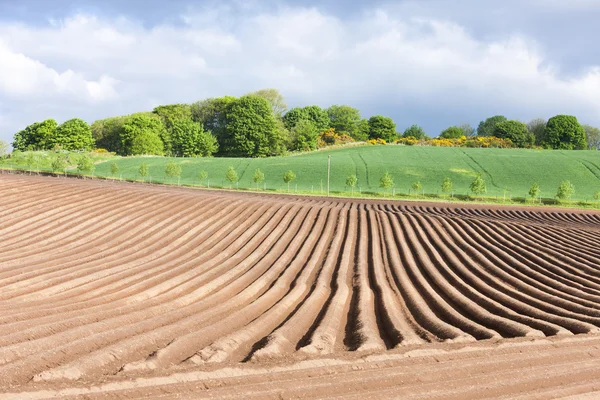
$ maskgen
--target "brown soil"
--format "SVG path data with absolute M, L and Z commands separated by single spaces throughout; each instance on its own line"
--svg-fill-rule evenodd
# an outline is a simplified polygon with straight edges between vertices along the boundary
M 284 196 L 198 190 L 116 182 L 16 175 L 0 175 L 0 399 L 141 397 L 216 398 L 552 398 L 584 394 L 588 399 L 600 394 L 600 269 L 600 213 L 546 208 L 529 208 Z

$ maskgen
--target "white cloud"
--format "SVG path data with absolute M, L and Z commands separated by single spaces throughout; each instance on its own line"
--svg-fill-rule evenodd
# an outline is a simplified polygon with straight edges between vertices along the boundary
M 278 87 L 292 104 L 352 104 L 371 114 L 380 110 L 394 117 L 394 110 L 403 110 L 403 117 L 412 109 L 422 120 L 396 121 L 401 125 L 418 123 L 436 128 L 448 123 L 448 115 L 456 115 L 453 123 L 469 120 L 475 123 L 492 113 L 503 113 L 510 117 L 523 119 L 569 112 L 590 123 L 600 124 L 600 66 L 589 66 L 580 76 L 564 78 L 559 74 L 560 66 L 552 64 L 537 41 L 512 32 L 492 41 L 473 37 L 465 27 L 451 21 L 417 18 L 387 9 L 374 10 L 352 19 L 344 20 L 313 8 L 281 8 L 275 11 L 238 15 L 227 7 L 182 16 L 183 24 L 148 27 L 126 18 L 108 19 L 87 15 L 76 15 L 39 27 L 16 23 L 0 23 L 0 101 L 36 105 L 35 112 L 4 117 L 20 127 L 51 113 L 59 120 L 81 115 L 89 120 L 146 109 L 160 103 L 190 102 L 211 96 L 238 95 L 264 87 Z M 0 131 L 5 141 L 11 138 Z

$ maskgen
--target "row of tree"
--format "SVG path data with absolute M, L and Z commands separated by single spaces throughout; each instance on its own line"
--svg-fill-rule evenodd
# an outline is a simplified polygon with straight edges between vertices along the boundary
M 391 118 L 379 115 L 373 116 L 368 119 L 362 118 L 358 109 L 345 105 L 335 105 L 324 109 L 315 105 L 288 109 L 283 96 L 275 89 L 265 89 L 238 98 L 230 96 L 206 99 L 192 104 L 175 104 L 156 107 L 153 111 L 98 120 L 90 126 L 81 119 L 72 119 L 59 125 L 53 118 L 30 125 L 14 135 L 13 148 L 23 151 L 60 148 L 68 150 L 88 150 L 96 146 L 124 156 L 146 154 L 188 157 L 217 155 L 239 157 L 261 157 L 281 155 L 288 151 L 309 151 L 320 146 L 319 137 L 339 135 L 351 141 L 365 141 L 371 139 L 382 139 L 390 143 L 401 137 L 420 139 L 430 138 L 419 125 L 412 125 L 403 132 L 397 132 L 396 124 Z M 555 149 L 580 149 L 600 147 L 600 130 L 590 126 L 581 126 L 574 116 L 558 115 L 547 121 L 536 119 L 527 124 L 501 116 L 495 116 L 482 121 L 476 130 L 468 124 L 450 127 L 439 133 L 441 138 L 454 138 L 478 136 L 493 136 L 510 140 L 516 148 L 537 146 Z

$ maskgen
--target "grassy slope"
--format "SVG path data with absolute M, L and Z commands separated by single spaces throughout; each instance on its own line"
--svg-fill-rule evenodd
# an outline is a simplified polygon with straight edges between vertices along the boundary
M 163 166 L 172 159 L 182 164 L 181 184 L 198 184 L 197 174 L 201 170 L 208 171 L 211 187 L 228 187 L 229 183 L 225 179 L 225 172 L 230 165 L 235 167 L 240 178 L 239 183 L 240 188 L 253 187 L 252 176 L 255 169 L 259 168 L 265 173 L 267 189 L 278 189 L 284 187 L 282 176 L 286 170 L 291 169 L 298 175 L 291 187 L 298 185 L 298 190 L 319 192 L 322 181 L 325 188 L 327 176 L 327 156 L 331 154 L 331 191 L 345 191 L 345 178 L 352 173 L 356 174 L 362 191 L 379 191 L 379 179 L 386 170 L 394 175 L 397 192 L 407 193 L 412 183 L 417 180 L 421 182 L 426 193 L 439 193 L 441 180 L 447 175 L 453 180 L 455 192 L 459 194 L 467 194 L 470 183 L 477 172 L 482 172 L 488 184 L 488 196 L 503 196 L 503 188 L 508 188 L 514 197 L 524 197 L 534 181 L 540 185 L 543 197 L 552 198 L 561 180 L 568 179 L 575 185 L 576 193 L 573 199 L 591 199 L 595 191 L 600 190 L 600 153 L 595 151 L 568 151 L 447 148 L 391 146 L 367 146 L 264 159 L 203 158 L 173 159 L 158 157 L 138 157 L 117 159 L 122 178 L 139 179 L 137 172 L 142 162 L 147 162 L 153 181 L 165 181 Z M 97 165 L 95 175 L 100 176 L 110 176 L 110 161 Z

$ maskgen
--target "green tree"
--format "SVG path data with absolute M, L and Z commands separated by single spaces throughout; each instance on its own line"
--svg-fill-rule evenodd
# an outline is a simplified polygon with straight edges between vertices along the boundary
M 77 168 L 81 175 L 81 173 L 86 174 L 90 174 L 94 172 L 95 166 L 92 160 L 89 156 L 85 155 L 81 157 L 80 158 L 77 164 Z
M 26 165 L 30 175 L 32 174 L 33 168 L 39 161 L 38 160 L 39 158 L 37 153 L 31 151 L 26 155 L 25 162 Z
M 422 191 L 423 189 L 422 185 L 420 181 L 415 181 L 411 186 L 413 190 L 415 193 L 416 194 Z
M 198 178 L 200 181 L 200 183 L 208 178 L 208 174 L 207 171 L 201 170 L 198 174 Z
M 450 139 L 457 139 L 461 138 L 464 134 L 463 130 L 460 128 L 456 126 L 451 126 L 442 131 L 440 135 L 441 138 Z
M 493 136 L 495 132 L 496 125 L 502 122 L 507 121 L 506 117 L 499 115 L 485 119 L 485 121 L 481 121 L 477 129 L 477 135 L 481 137 L 489 136 Z
M 191 106 L 187 104 L 172 104 L 168 105 L 157 106 L 152 112 L 156 115 L 159 116 L 166 130 L 162 131 L 161 141 L 163 141 L 165 154 L 178 156 L 173 153 L 173 127 L 176 121 L 185 120 L 191 120 L 192 116 L 191 110 Z
M 170 126 L 171 132 L 172 154 L 177 157 L 183 157 L 210 156 L 218 151 L 218 143 L 215 137 L 209 132 L 204 131 L 200 123 L 195 122 L 190 118 L 180 118 L 172 121 Z
M 318 132 L 322 132 L 328 129 L 331 123 L 327 111 L 316 105 L 311 106 L 291 108 L 283 117 L 283 121 L 286 128 L 291 131 L 300 120 L 308 120 L 313 123 Z
M 379 186 L 384 189 L 387 190 L 391 189 L 394 185 L 394 179 L 392 175 L 388 172 L 385 172 L 383 176 L 382 175 L 379 182 Z
M 217 139 L 222 152 L 227 145 L 227 141 L 231 139 L 227 131 L 227 117 L 229 108 L 238 98 L 231 96 L 224 96 L 226 97 L 204 99 L 191 105 L 192 120 L 199 123 L 203 126 L 204 131 L 210 131 Z
M 165 135 L 166 130 L 160 118 L 154 114 L 148 113 L 139 113 L 128 117 L 122 127 L 121 141 L 122 143 L 122 155 L 160 155 L 164 154 L 164 146 L 161 138 Z
M 470 187 L 471 192 L 476 196 L 479 196 L 486 192 L 486 183 L 481 174 L 477 174 L 476 178 L 471 182 Z
M 117 163 L 113 162 L 112 164 L 111 162 L 110 173 L 111 171 L 111 176 L 115 177 L 119 171 L 119 168 Z
M 297 178 L 293 171 L 289 170 L 285 172 L 283 176 L 283 181 L 287 184 L 288 190 L 288 194 L 289 192 L 289 188 L 290 182 Z
M 351 193 L 353 196 L 353 191 L 358 182 L 357 176 L 353 174 L 354 175 L 349 175 L 346 179 L 346 185 L 350 187 L 351 189 Z
M 471 125 L 467 123 L 464 123 L 458 126 L 463 131 L 463 135 L 468 138 L 471 137 L 475 136 L 475 130 Z
M 546 147 L 554 149 L 577 150 L 582 150 L 587 148 L 587 140 L 585 131 L 574 116 L 562 115 L 558 115 L 549 119 L 544 134 L 545 138 L 543 144 Z
M 416 139 L 419 140 L 427 139 L 427 136 L 423 128 L 417 125 L 412 125 L 404 131 L 403 136 L 404 138 L 408 138 L 411 137 Z
M 447 194 L 452 192 L 453 188 L 453 184 L 452 180 L 448 177 L 445 177 L 442 182 L 441 187 L 443 193 Z
M 382 139 L 389 143 L 393 143 L 398 137 L 396 131 L 396 125 L 392 119 L 388 117 L 386 117 L 379 115 L 370 117 L 368 121 L 369 133 L 368 132 L 369 139 Z
M 561 201 L 568 200 L 570 200 L 574 193 L 575 193 L 575 189 L 573 184 L 569 181 L 565 180 L 560 183 L 560 184 L 557 191 L 556 198 L 557 198 Z
M 257 168 L 254 173 L 253 178 L 253 180 L 256 185 L 257 191 L 258 189 L 258 185 L 265 180 L 265 176 L 263 172 L 259 169 Z
M 268 101 L 274 115 L 281 118 L 286 111 L 287 107 L 284 96 L 276 89 L 272 88 L 262 89 L 255 92 L 249 94 L 261 97 Z
M 589 125 L 583 125 L 583 127 L 587 137 L 587 141 L 588 149 L 600 150 L 600 129 Z
M 333 105 L 326 110 L 330 119 L 330 127 L 335 129 L 336 133 L 346 133 L 357 141 L 364 141 L 368 139 L 368 130 L 365 132 L 365 122 L 361 118 L 359 110 L 355 108 L 345 105 Z
M 541 146 L 544 140 L 544 136 L 546 125 L 546 120 L 541 118 L 537 118 L 530 121 L 527 125 L 528 130 L 530 134 L 534 137 L 534 144 L 537 146 Z
M 95 121 L 91 126 L 92 136 L 95 142 L 95 147 L 99 148 L 103 148 L 110 152 L 114 152 L 118 154 L 123 154 L 121 137 L 122 129 L 127 117 L 123 116 L 109 118 Z
M 238 181 L 238 176 L 233 166 L 229 166 L 227 171 L 226 174 L 226 178 L 230 183 L 230 188 L 232 188 L 232 184 Z
M 179 179 L 181 175 L 182 171 L 181 165 L 173 161 L 170 162 L 165 165 L 165 175 L 169 177 L 171 184 L 173 178 L 176 177 Z
M 48 119 L 42 122 L 37 122 L 28 126 L 23 130 L 15 134 L 14 136 L 12 145 L 15 150 L 23 151 L 42 150 L 48 150 L 52 149 L 52 143 L 58 124 L 54 119 Z
M 540 193 L 540 188 L 538 184 L 536 183 L 534 183 L 530 189 L 528 193 L 530 197 L 534 200 L 539 197 Z
M 306 151 L 315 150 L 317 147 L 317 140 L 319 136 L 319 132 L 312 121 L 307 119 L 305 120 L 301 120 L 292 128 L 290 136 L 291 140 L 291 146 L 293 150 L 301 150 Z
M 78 118 L 74 118 L 66 121 L 56 128 L 54 136 L 49 141 L 52 148 L 60 147 L 65 150 L 82 150 L 87 151 L 92 149 L 95 143 L 92 135 L 92 131 L 89 125 L 84 121 Z
M 53 172 L 57 174 L 60 172 L 60 173 L 64 173 L 67 166 L 67 161 L 65 157 L 59 155 L 59 156 L 55 157 L 50 166 L 52 171 Z
M 224 149 L 225 153 L 236 156 L 247 157 L 265 157 L 271 155 L 279 155 L 285 148 L 281 147 L 285 140 L 270 107 L 269 103 L 264 98 L 253 95 L 248 95 L 240 98 L 232 103 L 229 108 L 227 116 L 227 133 L 228 137 L 224 142 Z
M 142 163 L 139 168 L 138 171 L 139 175 L 142 177 L 142 181 L 145 181 L 145 179 L 149 174 L 149 168 L 147 164 L 146 163 Z
M 515 120 L 507 120 L 496 124 L 493 136 L 504 139 L 510 139 L 516 146 L 521 148 L 533 145 L 535 138 L 529 131 L 526 124 Z
M 0 158 L 1 158 L 5 157 L 8 153 L 8 143 L 2 140 L 0 140 Z

